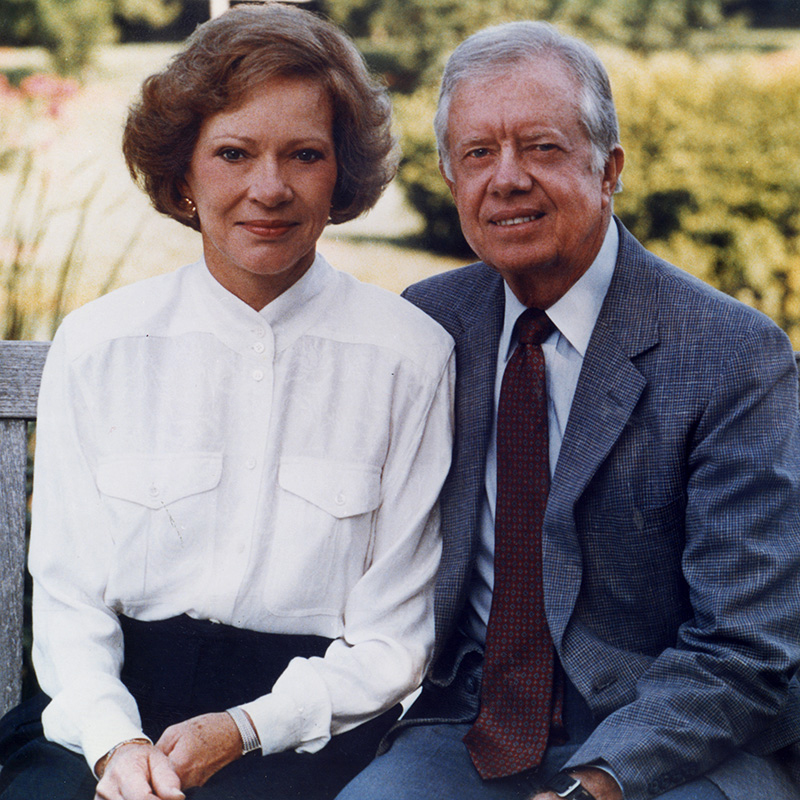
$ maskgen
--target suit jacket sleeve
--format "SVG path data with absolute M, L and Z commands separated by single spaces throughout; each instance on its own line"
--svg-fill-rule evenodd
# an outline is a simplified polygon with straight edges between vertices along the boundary
M 777 329 L 762 323 L 745 330 L 710 375 L 697 377 L 710 388 L 701 414 L 686 426 L 685 538 L 681 565 L 689 604 L 674 645 L 655 655 L 649 667 L 639 676 L 632 700 L 608 715 L 572 759 L 569 767 L 601 761 L 609 765 L 624 787 L 626 800 L 652 797 L 710 770 L 738 748 L 747 745 L 779 715 L 787 699 L 787 685 L 800 659 L 797 618 L 800 565 L 800 508 L 797 373 L 787 338 Z

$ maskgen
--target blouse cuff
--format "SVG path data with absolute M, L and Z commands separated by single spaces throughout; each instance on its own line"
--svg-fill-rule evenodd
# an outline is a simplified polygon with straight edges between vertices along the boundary
M 95 766 L 99 760 L 111 750 L 123 742 L 140 739 L 151 741 L 142 731 L 135 726 L 129 724 L 123 727 L 117 727 L 112 731 L 105 725 L 84 731 L 82 739 L 82 749 L 87 762 L 93 774 Z
M 93 773 L 98 760 L 121 742 L 133 739 L 149 738 L 142 732 L 134 700 L 125 694 L 115 698 L 104 696 L 88 698 L 81 696 L 80 700 L 67 691 L 59 694 L 45 709 L 42 715 L 42 723 L 46 737 L 76 752 L 82 753 Z M 79 724 L 73 724 L 71 720 L 79 720 Z M 92 708 L 91 714 L 87 710 L 88 706 Z
M 330 739 L 332 708 L 327 686 L 316 671 L 306 659 L 294 658 L 274 686 L 272 692 L 240 707 L 250 715 L 261 742 L 262 754 L 267 755 L 291 749 L 301 752 L 314 753 L 321 749 Z

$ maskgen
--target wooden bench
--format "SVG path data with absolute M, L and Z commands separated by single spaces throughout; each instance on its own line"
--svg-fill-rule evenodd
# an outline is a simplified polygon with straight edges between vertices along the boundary
M 23 660 L 23 608 L 25 561 L 25 534 L 27 505 L 26 488 L 28 445 L 28 423 L 35 420 L 37 399 L 43 365 L 49 346 L 48 342 L 26 342 L 0 341 L 0 716 L 19 702 L 21 697 Z M 800 370 L 800 352 L 794 355 Z
M 0 341 L 0 716 L 18 703 L 21 697 L 23 657 L 23 594 L 25 567 L 25 533 L 27 510 L 26 486 L 28 445 L 28 423 L 36 418 L 36 404 L 43 365 L 49 346 L 47 342 L 20 342 Z

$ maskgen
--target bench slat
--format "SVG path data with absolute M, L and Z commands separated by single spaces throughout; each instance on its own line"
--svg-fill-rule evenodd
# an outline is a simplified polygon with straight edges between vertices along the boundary
M 0 420 L 0 610 L 0 693 L 0 715 L 18 703 L 21 697 L 22 661 L 23 597 L 25 558 L 26 479 L 27 439 L 27 422 L 20 420 Z
M 36 414 L 36 405 L 43 366 L 50 343 L 44 342 L 2 341 L 0 345 L 0 418 L 34 419 Z
M 25 561 L 25 529 L 27 505 L 26 490 L 26 473 L 28 446 L 28 421 L 35 419 L 37 399 L 44 362 L 50 346 L 49 342 L 33 342 L 1 341 L 0 346 L 0 611 L 0 715 L 17 704 L 21 696 L 23 655 L 23 608 Z

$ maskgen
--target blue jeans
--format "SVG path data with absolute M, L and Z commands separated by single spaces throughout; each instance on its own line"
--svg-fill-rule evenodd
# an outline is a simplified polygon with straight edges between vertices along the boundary
M 465 723 L 415 726 L 401 733 L 389 751 L 376 759 L 337 796 L 337 800 L 530 800 L 547 777 L 558 771 L 575 749 L 575 745 L 549 748 L 540 769 L 503 779 L 483 781 L 473 767 L 462 738 L 470 726 Z M 699 779 L 660 795 L 659 800 L 726 800 L 725 795 L 709 780 Z
M 340 792 L 335 800 L 529 800 L 553 774 L 559 771 L 592 732 L 594 723 L 590 710 L 577 691 L 566 681 L 564 708 L 564 721 L 568 736 L 567 744 L 548 746 L 541 766 L 535 769 L 507 778 L 484 781 L 475 770 L 462 739 L 471 726 L 471 722 L 417 725 L 401 731 L 388 752 L 378 757 Z M 442 705 L 460 719 L 475 718 L 479 709 L 481 660 L 464 662 Z M 726 796 L 709 780 L 699 779 L 663 794 L 658 800 L 726 800 Z

